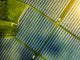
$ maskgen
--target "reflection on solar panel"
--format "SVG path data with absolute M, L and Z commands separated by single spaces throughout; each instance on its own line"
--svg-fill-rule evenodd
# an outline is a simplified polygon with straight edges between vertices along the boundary
M 26 7 L 21 15 L 19 19 L 19 24 L 17 28 L 19 29 L 19 31 L 15 38 L 11 38 L 9 39 L 10 38 L 5 39 L 7 38 L 2 38 L 0 39 L 2 47 L 1 45 L 1 59 L 4 60 L 80 60 L 80 16 L 79 18 L 80 14 L 80 1 L 78 0 L 47 0 L 43 1 L 45 0 L 20 0 L 25 3 L 27 3 L 25 4 L 30 6 L 28 8 Z
M 80 2 L 78 1 L 76 1 L 68 13 L 64 19 L 61 23 L 62 27 L 63 26 L 71 32 L 75 34 L 76 36 L 80 37 Z

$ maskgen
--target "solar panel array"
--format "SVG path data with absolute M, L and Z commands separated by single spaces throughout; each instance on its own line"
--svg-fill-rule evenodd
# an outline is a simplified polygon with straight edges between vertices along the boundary
M 21 1 L 26 3 L 36 8 L 44 13 L 48 16 L 54 19 L 54 20 L 58 20 L 60 17 L 60 16 L 70 1 L 71 0 L 65 0 L 67 1 L 63 0 L 21 0 Z
M 74 1 L 75 1 L 71 8 L 69 9 L 71 10 L 66 10 L 66 8 L 70 3 L 72 0 L 45 0 L 46 1 L 42 0 L 20 0 L 23 1 L 25 4 L 26 2 L 29 6 L 29 8 L 26 7 L 19 19 L 19 23 L 20 22 L 17 28 L 19 29 L 19 31 L 17 35 L 14 39 L 3 39 L 5 38 L 0 39 L 2 41 L 1 43 L 2 47 L 1 45 L 1 51 L 3 51 L 1 56 L 2 58 L 0 59 L 4 60 L 7 59 L 7 60 L 11 59 L 12 60 L 33 60 L 31 59 L 36 60 L 79 60 L 80 58 L 80 16 L 79 18 L 80 14 L 80 1 L 78 0 L 73 0 Z M 67 14 L 64 12 L 68 12 Z
M 80 37 L 80 2 L 78 1 L 76 1 L 66 16 L 61 23 L 62 27 L 63 26 L 71 32 L 75 34 L 76 36 Z
M 17 39 L 11 38 L 0 38 L 1 45 L 0 49 L 1 53 L 0 51 L 1 56 L 0 54 L 0 60 L 30 60 L 32 58 L 33 54 L 33 52 L 29 50 L 29 49 L 24 47 L 24 45 L 23 45 L 16 40 Z

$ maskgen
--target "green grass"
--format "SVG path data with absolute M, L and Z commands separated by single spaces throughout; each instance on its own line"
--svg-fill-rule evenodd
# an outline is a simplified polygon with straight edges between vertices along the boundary
M 7 12 L 6 7 L 6 1 L 2 1 L 0 0 L 0 19 L 5 20 L 7 16 L 6 15 Z
M 8 20 L 12 21 L 16 23 L 18 23 L 18 19 L 21 14 L 26 6 L 26 4 L 24 4 L 16 0 L 8 0 L 7 4 L 7 8 Z
M 18 20 L 19 18 L 26 6 L 27 5 L 20 2 L 21 1 L 13 0 L 6 0 L 2 1 L 0 0 L 0 38 L 3 37 L 4 37 L 9 36 L 10 39 L 10 36 L 14 36 L 16 35 L 18 31 L 17 27 L 18 26 L 13 24 L 18 24 Z M 8 38 L 8 37 L 7 37 L 7 38 Z

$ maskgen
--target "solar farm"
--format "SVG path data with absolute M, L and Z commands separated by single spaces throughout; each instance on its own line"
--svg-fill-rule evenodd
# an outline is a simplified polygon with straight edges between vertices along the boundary
M 0 60 L 80 60 L 80 0 L 0 0 L 0 56 Z

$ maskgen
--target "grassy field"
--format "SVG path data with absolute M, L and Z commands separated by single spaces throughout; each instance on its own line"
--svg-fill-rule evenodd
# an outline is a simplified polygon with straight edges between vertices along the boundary
M 18 19 L 21 14 L 27 5 L 20 2 L 16 0 L 0 0 L 0 37 L 3 36 L 7 36 L 11 35 L 9 36 L 13 35 L 12 36 L 17 34 L 17 25 L 15 25 L 12 23 L 18 24 Z
M 8 0 L 7 4 L 7 8 L 8 20 L 10 20 L 16 23 L 18 23 L 18 19 L 22 12 L 26 6 L 26 5 L 16 0 Z
M 7 2 L 6 1 L 2 1 L 0 0 L 0 19 L 4 20 L 8 17 L 6 15 L 7 11 L 6 8 L 6 4 Z

